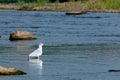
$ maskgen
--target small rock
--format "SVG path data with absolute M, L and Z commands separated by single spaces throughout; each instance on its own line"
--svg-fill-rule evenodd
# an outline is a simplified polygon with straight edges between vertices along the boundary
M 120 72 L 120 70 L 116 70 L 110 69 L 112 70 L 108 70 L 108 72 Z
M 73 11 L 71 12 L 67 12 L 66 15 L 78 15 L 88 13 L 84 11 L 79 11 L 81 12 L 77 11 L 79 12 Z
M 18 40 L 33 40 L 37 38 L 32 34 L 31 33 L 26 31 L 22 31 L 18 30 L 19 31 L 12 32 L 10 35 L 9 40 L 13 41 Z
M 18 70 L 14 68 L 8 68 L 0 66 L 0 75 L 21 75 L 26 74 L 26 73 L 20 70 Z

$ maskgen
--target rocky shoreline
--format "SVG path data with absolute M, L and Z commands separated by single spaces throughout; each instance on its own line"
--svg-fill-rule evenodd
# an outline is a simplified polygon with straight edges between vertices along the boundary
M 18 10 L 33 11 L 52 11 L 67 12 L 74 12 L 72 13 L 76 12 L 74 13 L 79 12 L 83 12 L 81 13 L 86 12 L 84 13 L 89 12 L 96 12 L 111 13 L 120 13 L 120 9 L 103 9 L 97 10 L 99 9 L 94 9 L 90 10 L 86 8 L 86 6 L 83 7 L 82 5 L 80 6 L 76 6 L 78 7 L 74 6 L 76 7 L 73 6 L 78 4 L 76 2 L 72 3 L 65 2 L 67 3 L 62 3 L 56 6 L 33 6 L 35 7 L 31 6 L 19 6 L 7 4 L 0 4 L 0 9 L 5 9 L 14 10 Z
M 12 9 L 16 10 L 20 7 L 18 7 L 14 5 L 4 4 L 0 4 L 0 9 Z

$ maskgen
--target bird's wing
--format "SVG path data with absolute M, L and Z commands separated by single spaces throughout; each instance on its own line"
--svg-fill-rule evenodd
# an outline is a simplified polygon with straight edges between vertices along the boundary
M 38 49 L 36 50 L 29 54 L 31 55 L 28 56 L 38 56 L 38 55 L 40 51 Z

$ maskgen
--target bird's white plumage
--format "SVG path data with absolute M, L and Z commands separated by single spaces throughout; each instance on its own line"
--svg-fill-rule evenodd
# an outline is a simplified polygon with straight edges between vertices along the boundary
M 37 49 L 31 53 L 29 55 L 29 60 L 31 58 L 35 58 L 39 59 L 39 56 L 43 55 L 42 54 L 42 48 L 43 44 L 41 43 L 40 42 L 38 49 Z

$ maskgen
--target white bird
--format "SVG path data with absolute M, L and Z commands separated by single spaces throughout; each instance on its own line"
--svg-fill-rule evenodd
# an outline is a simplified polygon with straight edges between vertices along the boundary
M 33 58 L 38 59 L 40 58 L 38 57 L 42 55 L 42 49 L 43 43 L 40 43 L 38 49 L 37 49 L 31 53 L 29 55 L 29 59 L 32 59 L 30 58 L 35 59 Z

